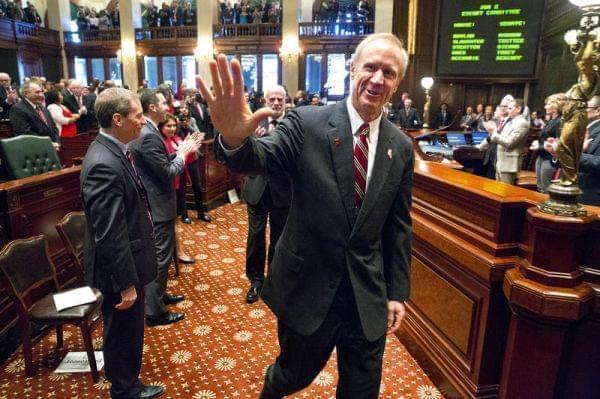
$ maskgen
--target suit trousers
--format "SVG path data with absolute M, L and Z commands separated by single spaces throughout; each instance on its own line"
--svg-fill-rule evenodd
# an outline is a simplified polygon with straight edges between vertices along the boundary
M 260 396 L 261 399 L 278 399 L 307 387 L 325 366 L 334 348 L 336 348 L 339 378 L 336 393 L 336 398 L 351 399 L 378 399 L 382 369 L 382 361 L 386 339 L 385 335 L 374 341 L 368 341 L 364 335 L 348 276 L 346 275 L 339 287 L 330 310 L 322 325 L 313 334 L 306 336 L 298 334 L 282 323 L 278 322 L 278 336 L 280 348 L 280 354 L 273 365 L 268 368 L 263 389 Z
M 281 207 L 273 206 L 268 184 L 259 202 L 254 205 L 247 203 L 248 219 L 248 230 L 246 260 L 246 274 L 249 281 L 253 284 L 263 285 L 264 279 L 264 274 L 265 258 L 267 258 L 268 264 L 270 265 L 274 255 L 275 246 L 282 232 L 286 222 L 289 209 L 289 206 Z M 268 220 L 270 227 L 270 239 L 268 252 L 268 256 L 266 256 L 266 228 Z
M 195 161 L 186 166 L 190 176 L 190 179 L 194 195 L 194 200 L 196 209 L 198 213 L 198 216 L 206 210 L 203 204 L 202 199 L 202 183 L 201 176 L 199 168 L 199 161 L 195 159 Z
M 125 310 L 115 310 L 115 305 L 121 302 L 120 294 L 110 293 L 104 293 L 104 300 L 102 305 L 103 325 L 103 351 L 105 366 L 105 376 L 111 383 L 110 396 L 114 399 L 121 399 L 139 397 L 142 386 L 139 377 L 142 361 L 142 357 L 144 333 L 144 289 L 140 286 L 136 286 L 137 298 L 133 306 Z
M 166 286 L 168 275 L 168 269 L 171 263 L 173 257 L 175 244 L 175 220 L 161 222 L 154 222 L 154 232 L 156 249 L 157 263 L 157 277 L 145 287 L 146 301 L 145 312 L 146 316 L 161 316 L 167 313 L 167 308 L 163 300 L 166 292 Z

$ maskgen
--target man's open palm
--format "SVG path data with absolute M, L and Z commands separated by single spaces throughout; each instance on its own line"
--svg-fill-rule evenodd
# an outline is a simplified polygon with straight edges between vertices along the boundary
M 252 113 L 245 99 L 244 92 L 244 84 L 241 66 L 238 60 L 234 59 L 230 64 L 225 55 L 219 54 L 216 61 L 210 61 L 210 68 L 214 92 L 208 89 L 202 77 L 197 76 L 197 84 L 208 105 L 213 125 L 222 136 L 223 144 L 229 148 L 235 148 L 242 144 L 247 137 L 254 131 L 262 120 L 275 114 L 270 108 L 266 107 Z

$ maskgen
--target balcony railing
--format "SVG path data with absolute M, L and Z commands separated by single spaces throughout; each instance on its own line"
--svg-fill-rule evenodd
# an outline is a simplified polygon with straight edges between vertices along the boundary
M 120 42 L 120 29 L 111 29 L 109 30 L 91 30 L 75 32 L 65 32 L 65 43 L 77 44 L 79 43 L 100 44 L 107 42 Z
M 215 38 L 232 37 L 244 37 L 267 36 L 281 36 L 281 24 L 273 23 L 262 23 L 258 24 L 214 24 L 213 34 Z
M 15 35 L 17 42 L 25 42 L 38 43 L 42 42 L 46 44 L 55 45 L 59 45 L 58 35 L 58 31 L 48 29 L 32 24 L 20 21 L 14 21 Z
M 197 27 L 195 26 L 183 26 L 161 27 L 153 27 L 139 28 L 135 30 L 136 41 L 143 41 L 152 40 L 174 42 L 190 39 L 196 39 L 197 35 Z
M 299 36 L 347 36 L 366 35 L 374 33 L 374 21 L 359 21 L 357 22 L 303 22 L 299 24 Z

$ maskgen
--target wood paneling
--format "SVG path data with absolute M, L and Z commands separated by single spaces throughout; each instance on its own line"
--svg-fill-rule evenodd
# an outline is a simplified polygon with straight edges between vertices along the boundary
M 482 178 L 429 162 L 418 161 L 415 168 L 412 217 L 413 221 L 412 288 L 404 329 L 410 338 L 463 397 L 482 398 L 492 397 L 515 398 L 594 397 L 593 376 L 600 374 L 600 349 L 593 349 L 584 343 L 584 338 L 594 336 L 600 313 L 600 291 L 596 288 L 600 275 L 600 255 L 593 242 L 600 240 L 600 208 L 589 207 L 590 216 L 583 218 L 563 218 L 539 213 L 534 205 L 548 198 L 542 194 Z M 563 361 L 571 365 L 577 363 L 578 373 L 564 371 Z

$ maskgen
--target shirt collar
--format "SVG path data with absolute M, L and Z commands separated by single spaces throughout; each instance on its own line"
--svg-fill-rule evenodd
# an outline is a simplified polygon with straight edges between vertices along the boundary
M 144 117 L 145 119 L 147 123 L 148 123 L 153 126 L 156 131 L 158 131 L 158 126 L 149 118 L 145 116 Z
M 352 133 L 354 135 L 359 134 L 358 130 L 365 121 L 361 118 L 357 111 L 352 104 L 351 99 L 347 99 L 346 103 L 351 125 Z M 378 117 L 367 123 L 369 124 L 370 132 L 372 132 L 377 129 L 377 132 L 382 116 L 382 111 L 378 116 Z
M 35 109 L 39 108 L 37 107 L 39 106 L 35 104 L 31 101 L 25 97 L 23 98 Z
M 115 137 L 107 133 L 102 129 L 99 129 L 99 133 L 106 138 L 116 144 L 123 153 L 124 154 L 126 154 L 127 150 L 127 146 Z

